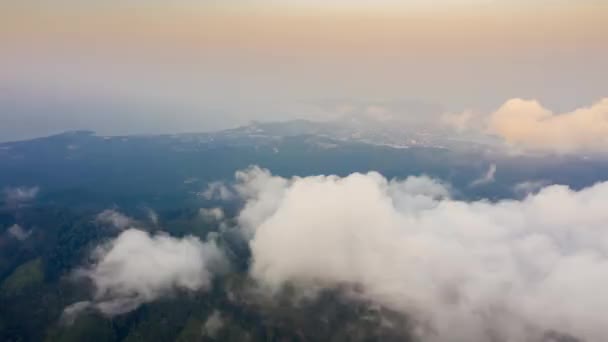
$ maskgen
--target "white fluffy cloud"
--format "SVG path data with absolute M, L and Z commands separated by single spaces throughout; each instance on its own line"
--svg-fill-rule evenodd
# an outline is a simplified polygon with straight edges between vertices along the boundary
M 91 280 L 96 290 L 93 306 L 105 314 L 112 315 L 130 311 L 144 303 L 152 301 L 177 289 L 194 291 L 207 289 L 210 285 L 214 273 L 226 267 L 227 263 L 223 253 L 214 241 L 203 242 L 191 236 L 180 239 L 161 234 L 153 236 L 146 232 L 134 229 L 127 229 L 114 240 L 98 248 L 93 255 L 94 264 L 91 268 L 79 271 L 78 274 Z M 78 311 L 82 311 L 85 304 L 77 307 Z
M 608 98 L 604 98 L 588 107 L 582 107 L 566 113 L 555 113 L 545 107 L 537 101 L 515 98 L 507 101 L 498 109 L 488 115 L 483 115 L 469 111 L 457 114 L 447 114 L 442 117 L 442 123 L 459 131 L 484 132 L 500 137 L 507 143 L 517 149 L 558 153 L 579 153 L 606 154 L 608 143 Z
M 288 185 L 288 181 L 279 177 L 273 177 L 268 170 L 262 169 L 258 167 L 252 167 L 245 171 L 240 171 L 236 173 L 237 184 L 235 187 L 240 197 L 247 200 L 245 205 L 238 218 L 239 224 L 244 230 L 245 234 L 251 234 L 255 228 L 264 220 L 275 211 L 277 206 L 282 198 L 285 190 Z
M 530 101 L 519 99 L 513 99 L 508 101 L 490 116 L 488 130 L 502 137 L 508 142 L 515 145 L 533 149 L 553 151 L 562 153 L 585 152 L 605 153 L 608 145 L 608 98 L 604 98 L 591 106 L 577 109 L 571 112 L 558 114 L 551 112 L 536 101 Z
M 608 296 L 603 289 L 608 282 L 608 212 L 604 209 L 608 201 L 608 182 L 576 192 L 562 186 L 548 186 L 521 201 L 507 200 L 495 203 L 484 201 L 470 203 L 449 199 L 447 188 L 431 179 L 412 177 L 402 181 L 388 181 L 377 173 L 353 174 L 347 177 L 323 176 L 287 179 L 275 177 L 257 167 L 238 174 L 238 190 L 247 202 L 238 220 L 251 238 L 252 262 L 250 273 L 264 288 L 277 289 L 288 283 L 304 289 L 337 287 L 346 284 L 355 285 L 363 298 L 405 313 L 418 322 L 416 332 L 426 341 L 547 341 L 552 336 L 574 336 L 589 342 L 603 341 L 608 331 L 604 320 L 608 315 Z

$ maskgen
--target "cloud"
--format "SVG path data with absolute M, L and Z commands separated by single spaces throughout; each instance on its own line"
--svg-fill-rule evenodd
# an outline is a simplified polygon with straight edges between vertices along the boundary
M 225 216 L 223 211 L 221 208 L 215 207 L 217 208 L 201 208 L 199 212 L 204 219 L 208 221 L 221 221 Z
M 442 125 L 450 127 L 454 129 L 458 132 L 463 132 L 474 129 L 478 129 L 482 128 L 478 126 L 480 122 L 478 119 L 478 114 L 477 114 L 470 110 L 468 110 L 458 113 L 447 113 L 443 114 L 440 118 L 440 122 Z
M 23 203 L 29 202 L 35 199 L 39 192 L 39 187 L 9 187 L 4 189 L 5 199 L 6 203 L 13 206 L 17 206 Z
M 488 168 L 488 170 L 479 178 L 471 182 L 470 186 L 473 187 L 484 185 L 495 182 L 495 176 L 497 169 L 497 168 L 496 164 L 491 164 Z
M 510 147 L 520 151 L 546 152 L 562 154 L 580 153 L 601 154 L 606 154 L 606 146 L 608 146 L 608 98 L 603 98 L 590 106 L 563 113 L 554 113 L 535 100 L 528 100 L 515 98 L 507 101 L 495 111 L 486 115 L 467 110 L 460 113 L 448 113 L 441 116 L 440 123 L 458 132 L 491 134 L 504 140 Z
M 145 208 L 146 213 L 149 220 L 153 225 L 158 225 L 160 221 L 159 222 L 159 217 L 157 213 L 152 209 L 150 208 Z
M 205 335 L 210 337 L 215 338 L 220 330 L 224 327 L 224 321 L 220 313 L 216 310 L 208 317 L 203 326 L 203 331 Z
M 123 230 L 133 225 L 134 221 L 130 218 L 123 214 L 113 209 L 107 209 L 97 215 L 96 221 L 100 223 L 110 225 L 116 229 Z
M 550 184 L 546 181 L 542 180 L 537 180 L 539 181 L 527 181 L 521 182 L 517 184 L 513 187 L 513 192 L 514 190 L 515 194 L 522 195 L 528 195 L 532 193 L 535 193 Z
M 608 212 L 604 209 L 608 198 L 608 183 L 601 183 L 577 192 L 563 186 L 549 186 L 522 200 L 464 202 L 450 199 L 448 188 L 427 178 L 411 177 L 405 180 L 388 181 L 378 173 L 354 174 L 346 177 L 324 176 L 283 179 L 257 167 L 238 173 L 236 187 L 246 202 L 238 220 L 250 239 L 252 256 L 250 275 L 265 289 L 276 291 L 288 283 L 306 291 L 352 285 L 360 297 L 408 315 L 416 324 L 415 334 L 425 341 L 536 341 L 559 340 L 558 336 L 571 336 L 590 342 L 603 341 L 607 332 L 604 318 L 608 315 L 608 297 L 602 287 L 608 282 Z
M 15 224 L 10 227 L 7 230 L 9 234 L 10 235 L 16 239 L 20 241 L 24 241 L 25 240 L 31 235 L 31 231 L 27 231 L 23 229 L 20 225 L 16 224 Z
M 255 228 L 259 225 L 270 215 L 275 211 L 280 202 L 289 183 L 288 180 L 278 177 L 273 177 L 268 170 L 254 166 L 244 171 L 238 171 L 236 174 L 237 183 L 235 187 L 239 196 L 246 200 L 245 206 L 241 211 L 238 217 L 238 223 L 242 227 L 245 234 L 250 234 L 254 232 Z
M 219 200 L 226 201 L 230 200 L 234 198 L 234 194 L 232 190 L 223 183 L 221 182 L 212 182 L 208 184 L 207 189 L 199 194 L 203 197 L 208 200 L 218 199 Z
M 91 310 L 93 307 L 93 303 L 89 301 L 81 301 L 70 305 L 64 309 L 61 318 L 61 322 L 66 325 L 70 325 L 74 323 L 78 316 L 87 311 Z
M 511 145 L 526 149 L 563 153 L 596 153 L 605 154 L 608 143 L 608 98 L 604 98 L 589 107 L 580 108 L 570 112 L 557 114 L 543 107 L 539 102 L 531 100 L 515 99 L 509 100 L 496 111 L 490 115 L 488 122 L 488 131 L 501 137 Z
M 79 270 L 76 275 L 90 280 L 95 285 L 95 293 L 93 305 L 96 309 L 107 315 L 121 314 L 132 310 L 144 303 L 153 301 L 178 289 L 192 291 L 205 290 L 210 287 L 214 272 L 220 271 L 227 266 L 227 260 L 215 241 L 202 242 L 198 238 L 191 236 L 180 239 L 163 234 L 153 235 L 137 229 L 128 229 L 110 242 L 97 248 L 93 255 L 94 263 L 90 268 Z

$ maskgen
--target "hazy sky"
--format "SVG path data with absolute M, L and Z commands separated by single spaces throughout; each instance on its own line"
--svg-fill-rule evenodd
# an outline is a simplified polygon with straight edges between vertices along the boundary
M 7 0 L 0 2 L 0 141 L 36 136 L 72 129 L 92 129 L 104 134 L 204 131 L 232 126 L 256 119 L 324 118 L 353 103 L 407 103 L 419 101 L 439 105 L 449 111 L 497 109 L 505 100 L 516 97 L 537 100 L 557 112 L 569 111 L 608 96 L 608 1 L 410 0 L 244 0 L 222 1 L 201 0 L 147 1 L 139 0 L 75 1 Z M 417 115 L 404 104 L 401 115 Z

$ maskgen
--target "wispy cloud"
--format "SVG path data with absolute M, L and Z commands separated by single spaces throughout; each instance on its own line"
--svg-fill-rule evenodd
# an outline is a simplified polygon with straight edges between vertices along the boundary
M 207 188 L 199 195 L 208 200 L 220 200 L 225 201 L 233 199 L 235 196 L 234 192 L 227 185 L 222 182 L 212 182 L 207 185 Z
M 480 177 L 472 182 L 471 182 L 470 186 L 475 187 L 484 185 L 495 182 L 495 175 L 497 171 L 497 167 L 496 164 L 491 164 L 488 168 L 486 172 Z
M 525 196 L 531 194 L 536 193 L 542 189 L 550 184 L 548 181 L 542 180 L 537 180 L 535 181 L 526 181 L 518 183 L 513 187 L 513 191 L 518 195 Z
M 7 230 L 9 234 L 10 235 L 14 238 L 20 241 L 26 240 L 31 235 L 32 231 L 27 231 L 19 225 L 18 224 L 14 224 Z
M 35 199 L 38 195 L 40 188 L 36 186 L 34 187 L 9 187 L 4 189 L 5 199 L 6 203 L 12 206 L 17 206 L 31 201 Z

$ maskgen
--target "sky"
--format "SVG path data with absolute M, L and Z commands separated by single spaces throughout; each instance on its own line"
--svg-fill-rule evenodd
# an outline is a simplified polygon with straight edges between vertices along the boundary
M 407 103 L 429 103 L 454 113 L 470 110 L 491 112 L 513 97 L 537 101 L 550 110 L 562 114 L 597 102 L 608 95 L 608 43 L 608 1 L 587 0 L 575 1 L 437 0 L 433 1 L 361 0 L 294 0 L 174 1 L 110 0 L 99 3 L 71 0 L 52 1 L 6 0 L 0 6 L 0 141 L 29 138 L 75 129 L 94 130 L 101 134 L 134 134 L 206 131 L 238 126 L 253 120 L 324 119 L 340 114 L 338 109 L 356 103 L 382 104 L 398 102 L 397 115 L 417 115 Z

